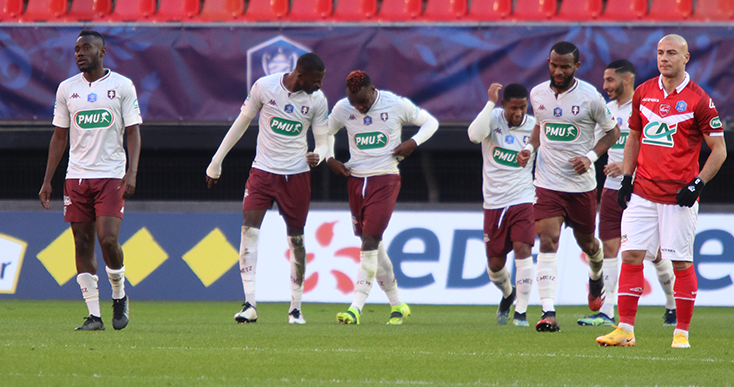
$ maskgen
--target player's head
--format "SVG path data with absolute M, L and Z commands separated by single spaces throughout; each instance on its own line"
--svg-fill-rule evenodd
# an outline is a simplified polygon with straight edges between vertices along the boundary
M 104 37 L 99 32 L 88 30 L 82 30 L 79 35 L 75 45 L 75 57 L 76 63 L 80 71 L 85 72 L 90 72 L 94 70 L 103 68 L 103 58 L 106 52 L 104 41 Z
M 671 34 L 663 37 L 659 42 L 657 48 L 657 65 L 662 77 L 673 78 L 685 71 L 685 67 L 690 57 L 686 40 L 681 35 Z
M 550 74 L 551 86 L 560 91 L 565 91 L 573 84 L 575 71 L 580 67 L 579 52 L 576 46 L 569 42 L 558 42 L 552 46 L 548 60 Z
M 503 91 L 503 97 L 501 101 L 502 108 L 503 106 L 505 118 L 510 125 L 511 126 L 520 126 L 527 112 L 528 104 L 528 91 L 522 84 L 513 83 L 505 87 Z
M 631 95 L 634 91 L 634 84 L 636 72 L 633 64 L 627 60 L 623 59 L 614 61 L 608 64 L 604 72 L 604 79 L 603 88 L 608 94 L 611 100 L 616 100 L 623 96 L 626 97 L 631 97 Z
M 364 71 L 356 70 L 349 74 L 346 80 L 346 87 L 348 100 L 351 105 L 362 114 L 366 114 L 369 110 L 375 101 L 377 93 L 375 88 L 372 84 L 369 76 Z
M 297 62 L 295 71 L 296 75 L 296 82 L 294 91 L 298 91 L 302 90 L 309 94 L 311 94 L 321 88 L 323 79 L 325 75 L 325 65 L 318 55 L 311 53 L 307 53 L 301 56 L 300 56 Z

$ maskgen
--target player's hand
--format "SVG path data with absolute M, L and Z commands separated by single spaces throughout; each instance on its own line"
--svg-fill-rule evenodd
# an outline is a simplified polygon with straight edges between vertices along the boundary
M 418 146 L 414 139 L 408 139 L 400 144 L 400 145 L 393 150 L 393 156 L 401 156 L 406 157 L 410 155 L 414 150 Z
M 585 156 L 575 157 L 568 160 L 572 163 L 572 166 L 577 174 L 582 174 L 588 171 L 592 163 L 590 159 Z
M 51 209 L 50 202 L 50 198 L 52 190 L 50 183 L 43 183 L 38 195 L 42 206 L 47 210 Z
M 119 185 L 118 184 L 118 189 L 122 189 L 122 193 L 121 196 L 124 201 L 134 194 L 136 187 L 136 174 L 128 171 L 123 177 Z
M 330 168 L 335 174 L 343 176 L 348 177 L 351 175 L 349 169 L 345 167 L 345 165 L 341 162 L 333 158 L 329 158 L 327 161 L 327 164 Z
M 218 179 L 211 178 L 210 176 L 206 175 L 207 187 L 207 188 L 211 188 L 212 186 L 213 185 L 218 183 Z
M 503 86 L 499 83 L 492 83 L 489 88 L 488 91 L 488 100 L 496 105 L 499 99 L 499 90 L 501 90 Z
M 310 152 L 306 154 L 306 159 L 309 166 L 314 167 L 318 166 L 318 165 L 320 161 L 320 155 L 316 153 Z
M 676 201 L 679 206 L 691 207 L 695 204 L 703 189 L 706 183 L 698 176 L 695 178 L 680 190 L 676 198 Z
M 531 156 L 531 152 L 526 149 L 522 149 L 517 155 L 517 160 L 518 164 L 522 167 L 526 167 Z
M 606 176 L 612 177 L 616 177 L 622 174 L 623 172 L 622 168 L 623 164 L 624 163 L 618 162 L 614 163 L 610 163 L 604 166 L 604 172 Z
M 633 190 L 632 176 L 625 174 L 622 179 L 621 186 L 617 194 L 617 201 L 619 205 L 622 209 L 627 209 L 627 202 L 631 199 L 631 195 Z

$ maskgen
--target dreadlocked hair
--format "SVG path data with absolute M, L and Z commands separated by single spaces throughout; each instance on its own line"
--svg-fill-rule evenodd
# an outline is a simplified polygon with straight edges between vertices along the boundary
M 359 92 L 360 88 L 371 86 L 371 82 L 370 78 L 364 71 L 360 70 L 356 70 L 351 72 L 348 76 L 346 80 L 346 86 L 350 92 L 355 93 Z

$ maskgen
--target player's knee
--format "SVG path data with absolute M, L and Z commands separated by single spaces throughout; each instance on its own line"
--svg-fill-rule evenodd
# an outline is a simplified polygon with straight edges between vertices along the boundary
M 529 257 L 532 253 L 532 245 L 526 243 L 520 242 L 514 242 L 513 244 L 513 248 L 514 254 L 516 258 L 522 258 Z
M 495 273 L 499 271 L 504 267 L 505 267 L 506 261 L 506 256 L 504 257 L 490 257 L 488 260 L 488 266 L 490 271 Z
M 380 242 L 380 238 L 371 235 L 363 234 L 362 239 L 362 251 L 366 251 L 377 250 Z

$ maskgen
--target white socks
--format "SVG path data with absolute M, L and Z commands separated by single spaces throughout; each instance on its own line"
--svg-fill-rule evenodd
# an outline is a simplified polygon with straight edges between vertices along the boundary
M 240 270 L 246 301 L 256 307 L 255 294 L 255 277 L 257 258 L 257 246 L 259 231 L 257 228 L 242 226 L 241 241 L 239 255 L 239 260 Z
M 361 312 L 371 289 L 378 267 L 378 250 L 371 250 L 369 251 L 361 251 L 360 256 L 360 265 L 355 282 L 354 299 L 351 306 Z
M 518 314 L 526 313 L 533 281 L 534 272 L 534 267 L 532 257 L 529 257 L 521 259 L 515 259 L 516 274 L 516 292 L 517 296 L 515 310 Z
M 496 272 L 492 272 L 487 266 L 487 270 L 490 279 L 495 286 L 502 291 L 503 297 L 506 298 L 511 294 L 512 290 L 512 286 L 510 280 L 510 274 L 505 265 L 503 268 Z
M 380 287 L 386 294 L 391 306 L 395 306 L 402 305 L 402 302 L 396 280 L 394 275 L 393 266 L 382 241 L 379 242 L 378 249 L 378 265 L 375 277 Z
M 124 298 L 126 293 L 124 288 L 125 276 L 125 266 L 123 266 L 119 269 L 112 269 L 106 266 L 106 271 L 111 285 L 112 291 L 112 299 L 120 299 Z
M 604 258 L 603 267 L 603 273 L 606 296 L 605 300 L 599 312 L 603 313 L 610 318 L 614 318 L 615 314 L 614 309 L 616 302 L 616 297 L 618 274 L 618 257 L 613 257 L 609 258 Z
M 661 259 L 659 263 L 654 263 L 657 273 L 659 281 L 666 295 L 666 309 L 676 309 L 673 289 L 674 287 L 675 279 L 672 262 L 666 259 Z
M 601 277 L 604 258 L 603 243 L 597 237 L 597 241 L 599 248 L 595 254 L 591 255 L 586 255 L 588 259 L 589 269 L 590 267 L 589 276 L 591 280 L 597 280 Z
M 542 308 L 543 312 L 550 312 L 555 311 L 554 304 L 554 297 L 556 288 L 557 266 L 556 253 L 538 253 L 536 280 L 539 293 L 541 300 Z
M 98 285 L 98 277 L 89 273 L 81 273 L 77 275 L 77 281 L 80 287 L 84 299 L 88 308 L 89 314 L 97 317 L 101 317 L 100 309 Z
M 296 309 L 301 310 L 301 302 L 303 291 L 303 285 L 305 276 L 306 256 L 303 235 L 298 236 L 291 236 L 287 237 L 290 250 L 290 272 L 291 294 L 291 303 L 289 311 Z
M 622 329 L 628 333 L 634 333 L 634 326 L 630 324 L 626 323 L 619 323 L 618 327 Z

